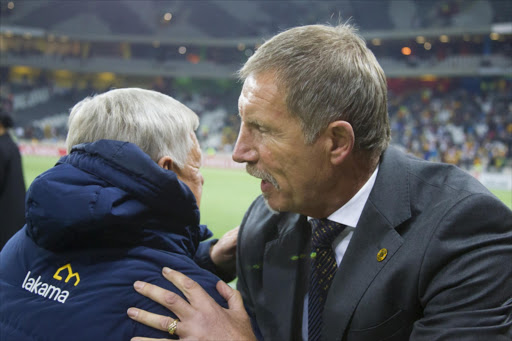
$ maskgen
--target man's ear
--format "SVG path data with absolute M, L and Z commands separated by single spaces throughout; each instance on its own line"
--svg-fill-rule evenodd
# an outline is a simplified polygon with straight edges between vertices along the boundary
M 161 167 L 167 170 L 173 170 L 174 165 L 173 161 L 170 156 L 163 156 L 158 160 L 157 164 Z
M 331 142 L 330 147 L 330 159 L 332 164 L 337 165 L 343 162 L 345 159 L 351 152 L 354 146 L 355 137 L 353 129 L 350 123 L 341 120 L 330 123 L 327 129 L 328 136 Z

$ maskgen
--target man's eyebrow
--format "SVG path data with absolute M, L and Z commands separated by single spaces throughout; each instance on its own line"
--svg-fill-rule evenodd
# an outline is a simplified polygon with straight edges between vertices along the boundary
M 255 126 L 264 126 L 265 124 L 256 118 L 249 118 L 244 121 L 246 125 L 247 124 Z

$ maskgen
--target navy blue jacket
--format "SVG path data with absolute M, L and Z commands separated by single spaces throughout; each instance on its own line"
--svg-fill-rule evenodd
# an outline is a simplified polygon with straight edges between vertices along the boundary
M 215 288 L 218 277 L 198 266 L 193 260 L 200 241 L 210 238 L 211 233 L 206 227 L 199 225 L 199 211 L 193 194 L 185 184 L 178 180 L 175 173 L 161 168 L 136 146 L 125 142 L 103 140 L 92 143 L 75 146 L 70 154 L 60 159 L 56 166 L 36 178 L 28 190 L 26 202 L 26 225 L 6 245 L 0 254 L 0 341 L 37 340 L 53 341 L 66 340 L 128 340 L 135 335 L 159 338 L 170 337 L 167 333 L 149 328 L 130 319 L 126 312 L 129 307 L 138 307 L 158 314 L 174 316 L 166 309 L 137 293 L 133 288 L 134 281 L 141 280 L 181 293 L 161 275 L 162 267 L 166 266 L 184 273 L 196 281 L 221 305 L 228 307 Z

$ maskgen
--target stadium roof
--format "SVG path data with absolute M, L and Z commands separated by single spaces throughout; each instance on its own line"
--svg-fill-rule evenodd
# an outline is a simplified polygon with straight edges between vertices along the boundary
M 190 42 L 195 40 L 199 43 L 222 45 L 222 41 L 244 38 L 246 42 L 271 36 L 277 32 L 293 26 L 317 23 L 337 23 L 351 18 L 363 32 L 377 32 L 391 36 L 408 34 L 410 30 L 420 31 L 429 30 L 438 34 L 440 29 L 458 32 L 486 27 L 488 31 L 492 23 L 512 20 L 512 0 L 466 0 L 452 1 L 434 0 L 430 1 L 408 0 L 371 0 L 317 1 L 297 0 L 293 1 L 203 0 L 173 1 L 149 0 L 86 0 L 76 1 L 54 0 L 0 0 L 2 30 L 23 28 L 58 34 L 65 34 L 78 39 L 108 40 L 112 37 L 127 36 L 133 41 L 149 36 L 170 42 Z

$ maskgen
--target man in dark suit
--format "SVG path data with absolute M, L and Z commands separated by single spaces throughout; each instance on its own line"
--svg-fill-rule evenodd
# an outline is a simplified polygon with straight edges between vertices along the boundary
M 0 252 L 8 240 L 24 225 L 25 219 L 25 185 L 21 157 L 18 147 L 9 134 L 9 128 L 12 128 L 13 124 L 12 118 L 0 108 Z
M 216 307 L 199 287 L 179 273 L 170 272 L 165 276 L 184 292 L 190 303 L 149 285 L 141 293 L 164 304 L 181 319 L 175 331 L 180 337 L 198 339 L 333 340 L 511 340 L 512 323 L 512 212 L 472 177 L 453 166 L 428 162 L 411 157 L 388 145 L 390 137 L 387 109 L 386 79 L 380 66 L 363 41 L 349 24 L 332 27 L 315 25 L 294 28 L 279 34 L 261 46 L 239 72 L 244 84 L 239 102 L 242 124 L 233 156 L 234 161 L 246 162 L 249 173 L 261 179 L 262 195 L 250 206 L 240 228 L 237 256 L 238 287 L 247 313 L 242 309 L 239 294 L 222 284 L 216 286 L 229 303 L 229 310 Z M 170 320 L 140 311 L 138 320 L 158 328 L 166 328 Z M 252 334 L 247 315 L 252 323 Z

